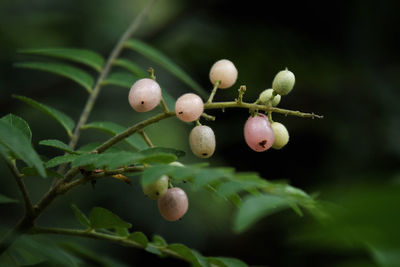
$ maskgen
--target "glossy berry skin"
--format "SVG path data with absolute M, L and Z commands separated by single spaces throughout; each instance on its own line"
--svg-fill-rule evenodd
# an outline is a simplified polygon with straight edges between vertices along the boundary
M 238 74 L 238 72 L 234 64 L 229 60 L 226 59 L 222 59 L 214 63 L 210 70 L 209 77 L 212 84 L 214 84 L 219 80 L 220 80 L 220 84 L 219 84 L 218 88 L 225 89 L 230 87 L 236 82 Z
M 143 187 L 143 190 L 144 194 L 150 198 L 155 200 L 161 198 L 167 191 L 168 190 L 169 178 L 167 175 L 163 175 L 156 181 L 148 185 Z
M 194 155 L 201 158 L 208 158 L 212 156 L 215 150 L 216 143 L 215 139 L 215 135 L 213 131 L 209 126 L 201 125 L 193 128 L 189 136 L 189 141 L 191 149 Z
M 244 134 L 245 140 L 249 147 L 258 152 L 262 152 L 267 150 L 273 145 L 274 141 L 274 135 L 268 119 L 264 114 L 258 114 L 254 117 L 250 116 L 246 122 L 244 128 Z
M 273 122 L 271 125 L 271 127 L 274 133 L 274 142 L 272 146 L 272 148 L 276 149 L 280 149 L 286 145 L 288 143 L 289 139 L 289 134 L 285 126 L 282 124 L 278 122 Z
M 273 81 L 272 85 L 272 89 L 277 93 L 280 95 L 287 95 L 293 89 L 295 82 L 295 78 L 294 74 L 290 71 L 286 69 L 281 71 L 277 73 Z
M 179 219 L 187 212 L 188 208 L 188 199 L 186 193 L 181 188 L 175 187 L 173 188 L 169 188 L 165 194 L 158 201 L 158 206 L 160 213 L 165 220 L 170 221 L 175 221 Z
M 133 84 L 129 92 L 128 99 L 130 104 L 133 109 L 139 112 L 144 112 L 149 111 L 155 108 L 159 103 L 161 99 L 161 89 L 158 83 L 151 79 L 145 78 L 137 81 Z
M 204 104 L 202 100 L 198 95 L 191 93 L 187 93 L 178 98 L 175 104 L 175 108 L 176 116 L 181 120 L 185 122 L 191 122 L 196 120 L 200 117 L 204 110 Z

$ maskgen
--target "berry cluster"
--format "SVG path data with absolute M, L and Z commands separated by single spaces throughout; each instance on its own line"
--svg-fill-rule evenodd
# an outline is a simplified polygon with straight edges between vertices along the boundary
M 200 124 L 199 119 L 203 114 L 206 105 L 212 103 L 212 99 L 217 89 L 225 89 L 234 85 L 237 79 L 238 72 L 234 64 L 225 58 L 214 63 L 210 70 L 209 76 L 210 80 L 214 87 L 209 99 L 205 105 L 201 97 L 193 93 L 187 93 L 179 97 L 175 104 L 175 113 L 178 118 L 185 122 L 197 122 L 197 126 L 192 129 L 189 136 L 189 141 L 190 147 L 194 155 L 201 158 L 208 158 L 212 156 L 215 150 L 216 144 L 215 135 L 212 129 L 205 125 Z M 251 115 L 246 122 L 244 126 L 244 138 L 249 147 L 255 151 L 260 152 L 268 150 L 269 148 L 280 149 L 288 143 L 289 139 L 289 134 L 285 126 L 281 123 L 272 121 L 271 111 L 266 115 L 257 112 L 257 109 L 250 109 Z M 185 214 L 188 208 L 188 199 L 184 191 L 177 187 L 172 187 L 168 176 L 164 175 L 155 182 L 143 188 L 144 193 L 151 198 L 158 200 L 158 206 L 161 214 L 166 220 L 173 221 L 177 220 Z M 131 88 L 128 96 L 129 102 L 133 109 L 139 112 L 145 112 L 154 109 L 162 100 L 162 95 L 160 86 L 154 79 L 144 78 L 135 82 Z M 253 106 L 263 105 L 269 107 L 274 107 L 278 105 L 283 95 L 287 95 L 294 88 L 295 78 L 293 73 L 286 69 L 277 73 L 272 83 L 272 88 L 263 91 Z

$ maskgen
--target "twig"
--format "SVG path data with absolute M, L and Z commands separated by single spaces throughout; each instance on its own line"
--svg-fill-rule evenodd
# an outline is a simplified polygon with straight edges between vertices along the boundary
M 210 95 L 209 98 L 206 103 L 212 103 L 212 101 L 217 91 L 220 84 L 220 80 L 218 80 L 214 85 L 214 86 Z
M 152 142 L 148 136 L 143 129 L 138 131 L 140 132 L 139 133 L 142 137 L 149 147 L 154 147 L 153 143 Z
M 152 247 L 159 250 L 164 254 L 181 260 L 188 261 L 188 260 L 177 253 L 171 250 L 166 247 L 153 245 L 154 244 L 149 243 L 145 246 L 130 239 L 109 234 L 101 233 L 94 231 L 92 231 L 73 229 L 56 228 L 38 227 L 36 226 L 31 229 L 30 234 L 53 234 L 62 235 L 75 236 L 107 241 L 121 245 L 144 249 L 147 247 Z
M 33 205 L 28 192 L 24 183 L 22 179 L 23 175 L 21 174 L 16 166 L 15 161 L 10 161 L 6 160 L 6 163 L 14 177 L 16 182 L 23 197 L 25 209 L 25 211 L 28 215 L 32 215 L 33 213 Z

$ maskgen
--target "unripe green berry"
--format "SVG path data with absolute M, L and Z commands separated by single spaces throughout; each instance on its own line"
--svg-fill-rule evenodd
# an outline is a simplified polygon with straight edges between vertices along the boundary
M 289 134 L 285 126 L 282 124 L 278 122 L 273 122 L 271 125 L 271 127 L 274 133 L 274 138 L 275 136 L 274 142 L 272 146 L 272 148 L 276 149 L 280 149 L 286 145 L 288 143 L 289 139 Z
M 288 69 L 278 72 L 273 81 L 272 85 L 272 89 L 277 93 L 280 95 L 286 95 L 292 90 L 295 83 L 295 78 L 294 74 L 290 71 Z
M 271 106 L 276 106 L 280 103 L 281 97 L 279 94 L 274 97 L 273 96 L 273 89 L 266 89 L 260 94 L 259 99 L 260 103 L 265 105 L 266 104 L 269 102 L 273 105 Z M 272 96 L 273 98 L 271 102 L 271 100 Z
M 163 175 L 156 181 L 148 185 L 143 187 L 143 190 L 144 194 L 151 198 L 155 200 L 160 198 L 167 192 L 169 183 L 169 178 L 167 175 Z

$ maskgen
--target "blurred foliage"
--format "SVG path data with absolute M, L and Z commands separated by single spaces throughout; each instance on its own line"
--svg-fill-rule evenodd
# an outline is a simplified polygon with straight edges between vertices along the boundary
M 400 107 L 397 103 L 400 98 L 398 73 L 400 69 L 398 14 L 399 3 L 394 1 L 278 2 L 269 2 L 264 9 L 258 2 L 159 0 L 136 37 L 161 51 L 171 58 L 203 88 L 209 91 L 208 71 L 213 62 L 221 58 L 230 58 L 240 71 L 237 85 L 247 84 L 246 100 L 255 100 L 261 91 L 269 87 L 276 72 L 287 67 L 295 73 L 297 79 L 294 91 L 281 101 L 280 107 L 311 111 L 325 115 L 324 121 L 277 116 L 273 119 L 285 124 L 291 135 L 289 145 L 283 149 L 260 154 L 250 151 L 243 140 L 242 129 L 248 114 L 242 110 L 216 111 L 217 121 L 208 123 L 216 133 L 217 149 L 210 166 L 233 166 L 239 171 L 258 171 L 262 177 L 274 180 L 285 179 L 308 192 L 318 191 L 320 199 L 330 203 L 324 208 L 333 219 L 325 218 L 315 221 L 306 213 L 303 218 L 284 211 L 260 221 L 253 227 L 239 236 L 231 231 L 234 206 L 206 191 L 188 191 L 191 207 L 184 220 L 171 224 L 160 219 L 155 203 L 145 198 L 137 180 L 132 180 L 131 187 L 112 179 L 103 179 L 93 190 L 88 186 L 77 189 L 56 202 L 39 220 L 40 224 L 73 227 L 77 224 L 70 214 L 69 203 L 75 203 L 86 212 L 96 205 L 108 208 L 133 224 L 133 228 L 148 234 L 158 233 L 171 242 L 182 242 L 206 255 L 233 255 L 251 264 L 266 264 L 273 266 L 399 266 L 398 193 L 400 150 Z M 39 112 L 11 98 L 11 94 L 24 95 L 57 109 L 77 120 L 88 95 L 71 81 L 49 74 L 14 68 L 13 64 L 22 60 L 38 60 L 36 55 L 18 55 L 17 50 L 50 47 L 71 47 L 89 49 L 106 56 L 131 19 L 137 15 L 146 1 L 117 0 L 113 1 L 41 0 L 37 1 L 1 0 L 0 5 L 0 91 L 1 117 L 11 112 L 25 119 L 31 127 L 33 143 L 39 153 L 52 157 L 60 154 L 52 147 L 38 146 L 39 141 L 53 138 L 67 143 L 65 132 L 55 121 L 42 117 Z M 102 91 L 89 122 L 111 121 L 123 127 L 129 126 L 148 116 L 132 112 L 126 100 L 127 90 L 111 84 Z M 204 162 L 191 155 L 187 140 L 190 127 L 173 118 L 149 127 L 147 132 L 155 144 L 185 151 L 184 163 Z M 98 242 L 71 238 L 84 244 L 88 250 L 132 265 L 183 264 L 174 260 L 160 259 L 141 251 Z M 126 50 L 125 55 L 144 70 L 152 66 L 161 85 L 173 98 L 190 90 L 186 84 L 137 53 Z M 0 164 L 0 188 L 7 199 L 20 199 L 20 195 L 5 165 Z M 23 211 L 18 204 L 0 204 L 1 224 L 11 228 Z M 34 178 L 25 181 L 32 192 L 32 198 L 36 201 L 49 185 L 49 181 Z M 88 143 L 104 141 L 109 135 L 88 129 L 83 135 L 78 147 Z M 236 89 L 218 91 L 215 100 L 227 100 L 236 97 Z M 73 245 L 71 249 L 100 265 L 100 258 Z M 42 243 L 50 245 L 64 238 L 43 238 Z M 96 74 L 89 65 L 86 72 Z

